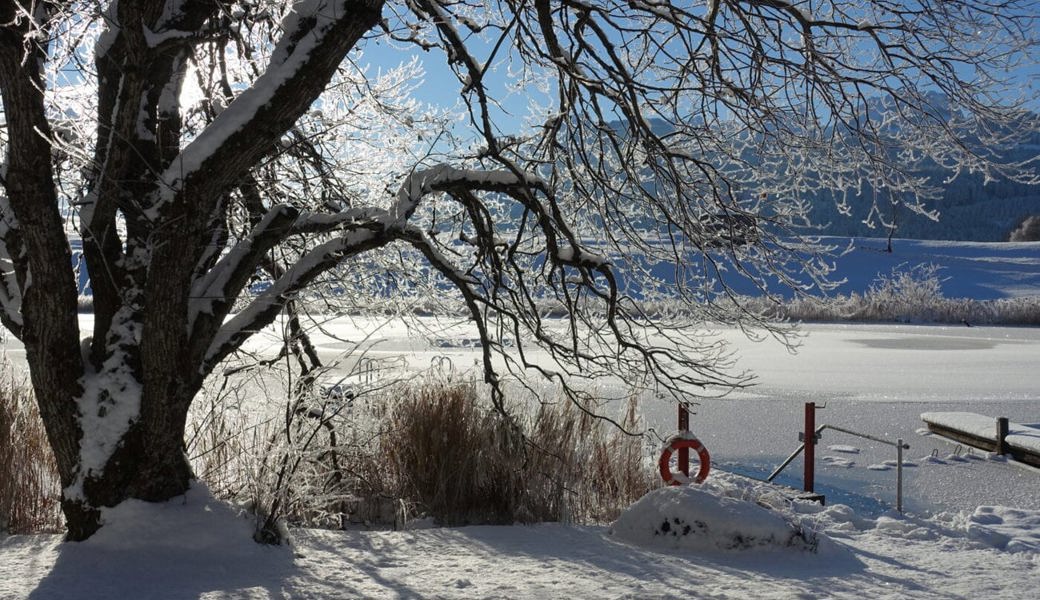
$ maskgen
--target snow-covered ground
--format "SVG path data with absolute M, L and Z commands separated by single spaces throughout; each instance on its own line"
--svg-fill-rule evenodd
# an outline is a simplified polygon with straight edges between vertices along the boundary
M 1040 585 L 1038 513 L 984 507 L 970 515 L 947 515 L 930 519 L 890 514 L 867 520 L 843 505 L 784 504 L 766 494 L 757 498 L 771 510 L 740 498 L 758 491 L 721 476 L 704 491 L 660 490 L 627 513 L 615 528 L 559 525 L 438 528 L 397 531 L 295 531 L 292 549 L 262 547 L 249 540 L 250 524 L 197 488 L 182 499 L 159 506 L 132 501 L 106 513 L 109 525 L 87 543 L 61 544 L 56 536 L 18 536 L 0 539 L 0 598 L 99 600 L 103 599 L 446 598 L 846 598 L 850 599 L 965 598 L 1031 599 Z M 702 531 L 716 533 L 706 545 L 704 536 L 657 536 L 648 528 L 662 529 L 661 515 L 681 514 Z M 791 542 L 786 523 L 811 533 L 812 546 Z
M 919 265 L 936 265 L 939 269 L 938 275 L 944 279 L 943 294 L 950 298 L 972 298 L 977 300 L 1040 295 L 1040 242 L 1011 243 L 973 242 L 897 239 L 893 240 L 893 253 L 886 253 L 886 240 L 866 238 L 851 239 L 824 237 L 823 242 L 851 250 L 836 260 L 836 272 L 847 281 L 836 291 L 847 294 L 853 291 L 863 293 L 879 275 L 887 275 L 896 269 L 904 270 Z

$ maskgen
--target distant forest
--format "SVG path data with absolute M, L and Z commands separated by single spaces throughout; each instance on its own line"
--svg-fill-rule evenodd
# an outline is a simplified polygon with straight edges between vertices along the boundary
M 939 212 L 939 220 L 935 221 L 896 204 L 893 221 L 893 208 L 884 191 L 879 189 L 878 203 L 887 222 L 892 220 L 897 226 L 893 238 L 974 241 L 1006 241 L 1010 233 L 1027 216 L 1040 214 L 1040 186 L 1031 186 L 1004 180 L 984 182 L 984 176 L 978 173 L 962 173 L 953 181 L 946 185 L 942 199 L 934 202 L 929 208 Z M 852 216 L 841 215 L 831 198 L 822 197 L 812 204 L 811 217 L 825 235 L 869 237 L 888 237 L 888 229 L 878 222 L 873 229 L 863 222 L 868 215 L 874 190 L 867 187 L 861 202 L 851 202 Z M 1040 135 L 1007 151 L 1006 158 L 1013 160 L 1026 160 L 1040 153 Z M 941 182 L 950 174 L 937 168 L 921 171 L 934 182 Z

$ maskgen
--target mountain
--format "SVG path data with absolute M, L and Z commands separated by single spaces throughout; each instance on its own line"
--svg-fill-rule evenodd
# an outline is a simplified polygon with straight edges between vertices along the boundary
M 879 190 L 877 201 L 886 220 L 895 223 L 894 237 L 928 240 L 952 240 L 985 242 L 1006 241 L 1010 232 L 1027 216 L 1040 214 L 1040 185 L 1026 185 L 1001 176 L 988 182 L 982 173 L 963 172 L 950 182 L 944 182 L 953 173 L 933 163 L 926 163 L 913 170 L 914 175 L 926 177 L 933 184 L 943 188 L 942 196 L 926 207 L 939 213 L 937 221 L 901 206 L 893 207 L 884 190 Z M 852 215 L 839 214 L 830 194 L 821 194 L 812 205 L 811 216 L 824 235 L 876 237 L 888 236 L 890 231 L 878 222 L 872 227 L 864 222 L 869 214 L 874 194 L 873 189 L 866 185 L 861 202 L 852 203 Z M 1040 131 L 1035 131 L 1039 115 L 1025 111 L 1014 124 L 991 128 L 997 131 L 1033 131 L 1015 144 L 997 150 L 997 161 L 1007 164 L 1035 161 L 1040 154 Z M 884 121 L 884 113 L 892 108 L 875 99 L 865 110 L 880 121 Z M 950 110 L 943 108 L 947 103 L 937 94 L 930 94 L 931 104 L 949 120 Z M 965 141 L 969 145 L 981 145 L 976 138 L 969 135 Z
M 1028 215 L 1040 215 L 1040 185 L 1028 185 L 1001 178 L 987 182 L 983 174 L 963 172 L 949 183 L 943 183 L 952 173 L 934 164 L 924 164 L 914 174 L 926 177 L 943 188 L 942 196 L 926 207 L 939 213 L 938 221 L 914 212 L 903 206 L 896 206 L 894 216 L 888 198 L 879 195 L 878 204 L 884 208 L 884 218 L 896 222 L 895 237 L 913 239 L 991 242 L 1006 241 L 1010 232 Z M 826 192 L 810 197 L 810 217 L 820 234 L 843 237 L 886 237 L 890 232 L 875 219 L 874 228 L 866 224 L 873 198 L 873 190 L 867 185 L 859 202 L 851 202 L 851 216 L 839 213 L 833 193 Z M 1033 160 L 1040 154 L 1040 132 L 1035 131 L 1017 144 L 1000 150 L 998 159 L 1008 163 Z M 894 109 L 878 99 L 874 99 L 863 108 L 863 113 L 884 122 L 883 112 Z M 663 121 L 651 120 L 651 129 L 658 134 L 667 134 L 671 128 Z M 1024 113 L 1021 120 L 1023 127 L 1035 127 L 1038 117 L 1035 113 Z M 942 115 L 943 100 L 929 96 Z M 746 158 L 752 165 L 757 160 L 749 154 Z

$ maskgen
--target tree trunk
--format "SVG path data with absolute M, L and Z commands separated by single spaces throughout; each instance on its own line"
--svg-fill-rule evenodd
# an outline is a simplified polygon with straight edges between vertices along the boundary
M 77 479 L 78 473 L 71 478 L 74 483 L 63 496 L 62 507 L 68 522 L 68 540 L 85 540 L 100 527 L 100 508 L 114 506 L 130 498 L 156 502 L 168 500 L 186 492 L 194 475 L 185 452 L 184 437 L 187 409 L 194 391 L 182 390 L 181 397 L 173 396 L 149 403 L 147 396 L 143 399 L 140 417 L 118 439 L 118 444 L 99 470 L 92 469 Z M 85 464 L 81 462 L 79 469 L 89 468 Z

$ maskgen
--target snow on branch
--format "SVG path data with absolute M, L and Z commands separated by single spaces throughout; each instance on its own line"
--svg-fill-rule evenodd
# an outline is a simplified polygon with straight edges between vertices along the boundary
M 300 213 L 291 229 L 291 234 L 311 234 L 322 233 L 351 227 L 363 222 L 372 223 L 377 222 L 386 224 L 389 220 L 386 210 L 373 207 L 363 207 L 359 208 L 352 208 L 333 213 L 323 213 L 307 211 Z
M 415 211 L 423 196 L 432 192 L 456 189 L 509 192 L 521 187 L 545 190 L 548 186 L 538 178 L 532 175 L 524 174 L 519 175 L 511 171 L 501 170 L 489 171 L 454 168 L 448 165 L 441 164 L 430 168 L 412 172 L 405 180 L 398 192 L 396 202 L 391 209 L 389 217 L 396 226 L 403 226 Z
M 290 81 L 301 76 L 314 61 L 324 59 L 325 46 L 339 43 L 331 34 L 341 22 L 352 22 L 358 19 L 356 2 L 349 3 L 345 0 L 304 0 L 295 4 L 282 23 L 283 33 L 264 72 L 249 88 L 244 91 L 193 140 L 183 149 L 161 176 L 162 188 L 157 203 L 146 212 L 147 218 L 156 219 L 163 207 L 174 200 L 184 187 L 187 180 L 197 173 L 221 150 L 229 150 L 229 143 L 233 137 L 257 123 L 261 109 L 266 111 L 295 110 L 296 98 L 289 98 L 285 90 Z
M 254 299 L 247 307 L 221 326 L 209 344 L 200 366 L 200 373 L 206 374 L 226 356 L 237 349 L 245 340 L 273 321 L 282 309 L 288 299 L 322 273 L 350 257 L 386 244 L 388 240 L 383 227 L 379 224 L 369 223 L 344 232 L 336 238 L 320 244 L 308 252 L 276 279 L 270 287 Z
M 189 308 L 188 328 L 191 332 L 200 313 L 216 314 L 216 305 L 230 305 L 238 291 L 254 270 L 263 254 L 284 238 L 290 227 L 297 219 L 298 211 L 289 205 L 280 205 L 271 209 L 250 233 L 247 237 L 240 241 L 206 273 L 193 283 Z

